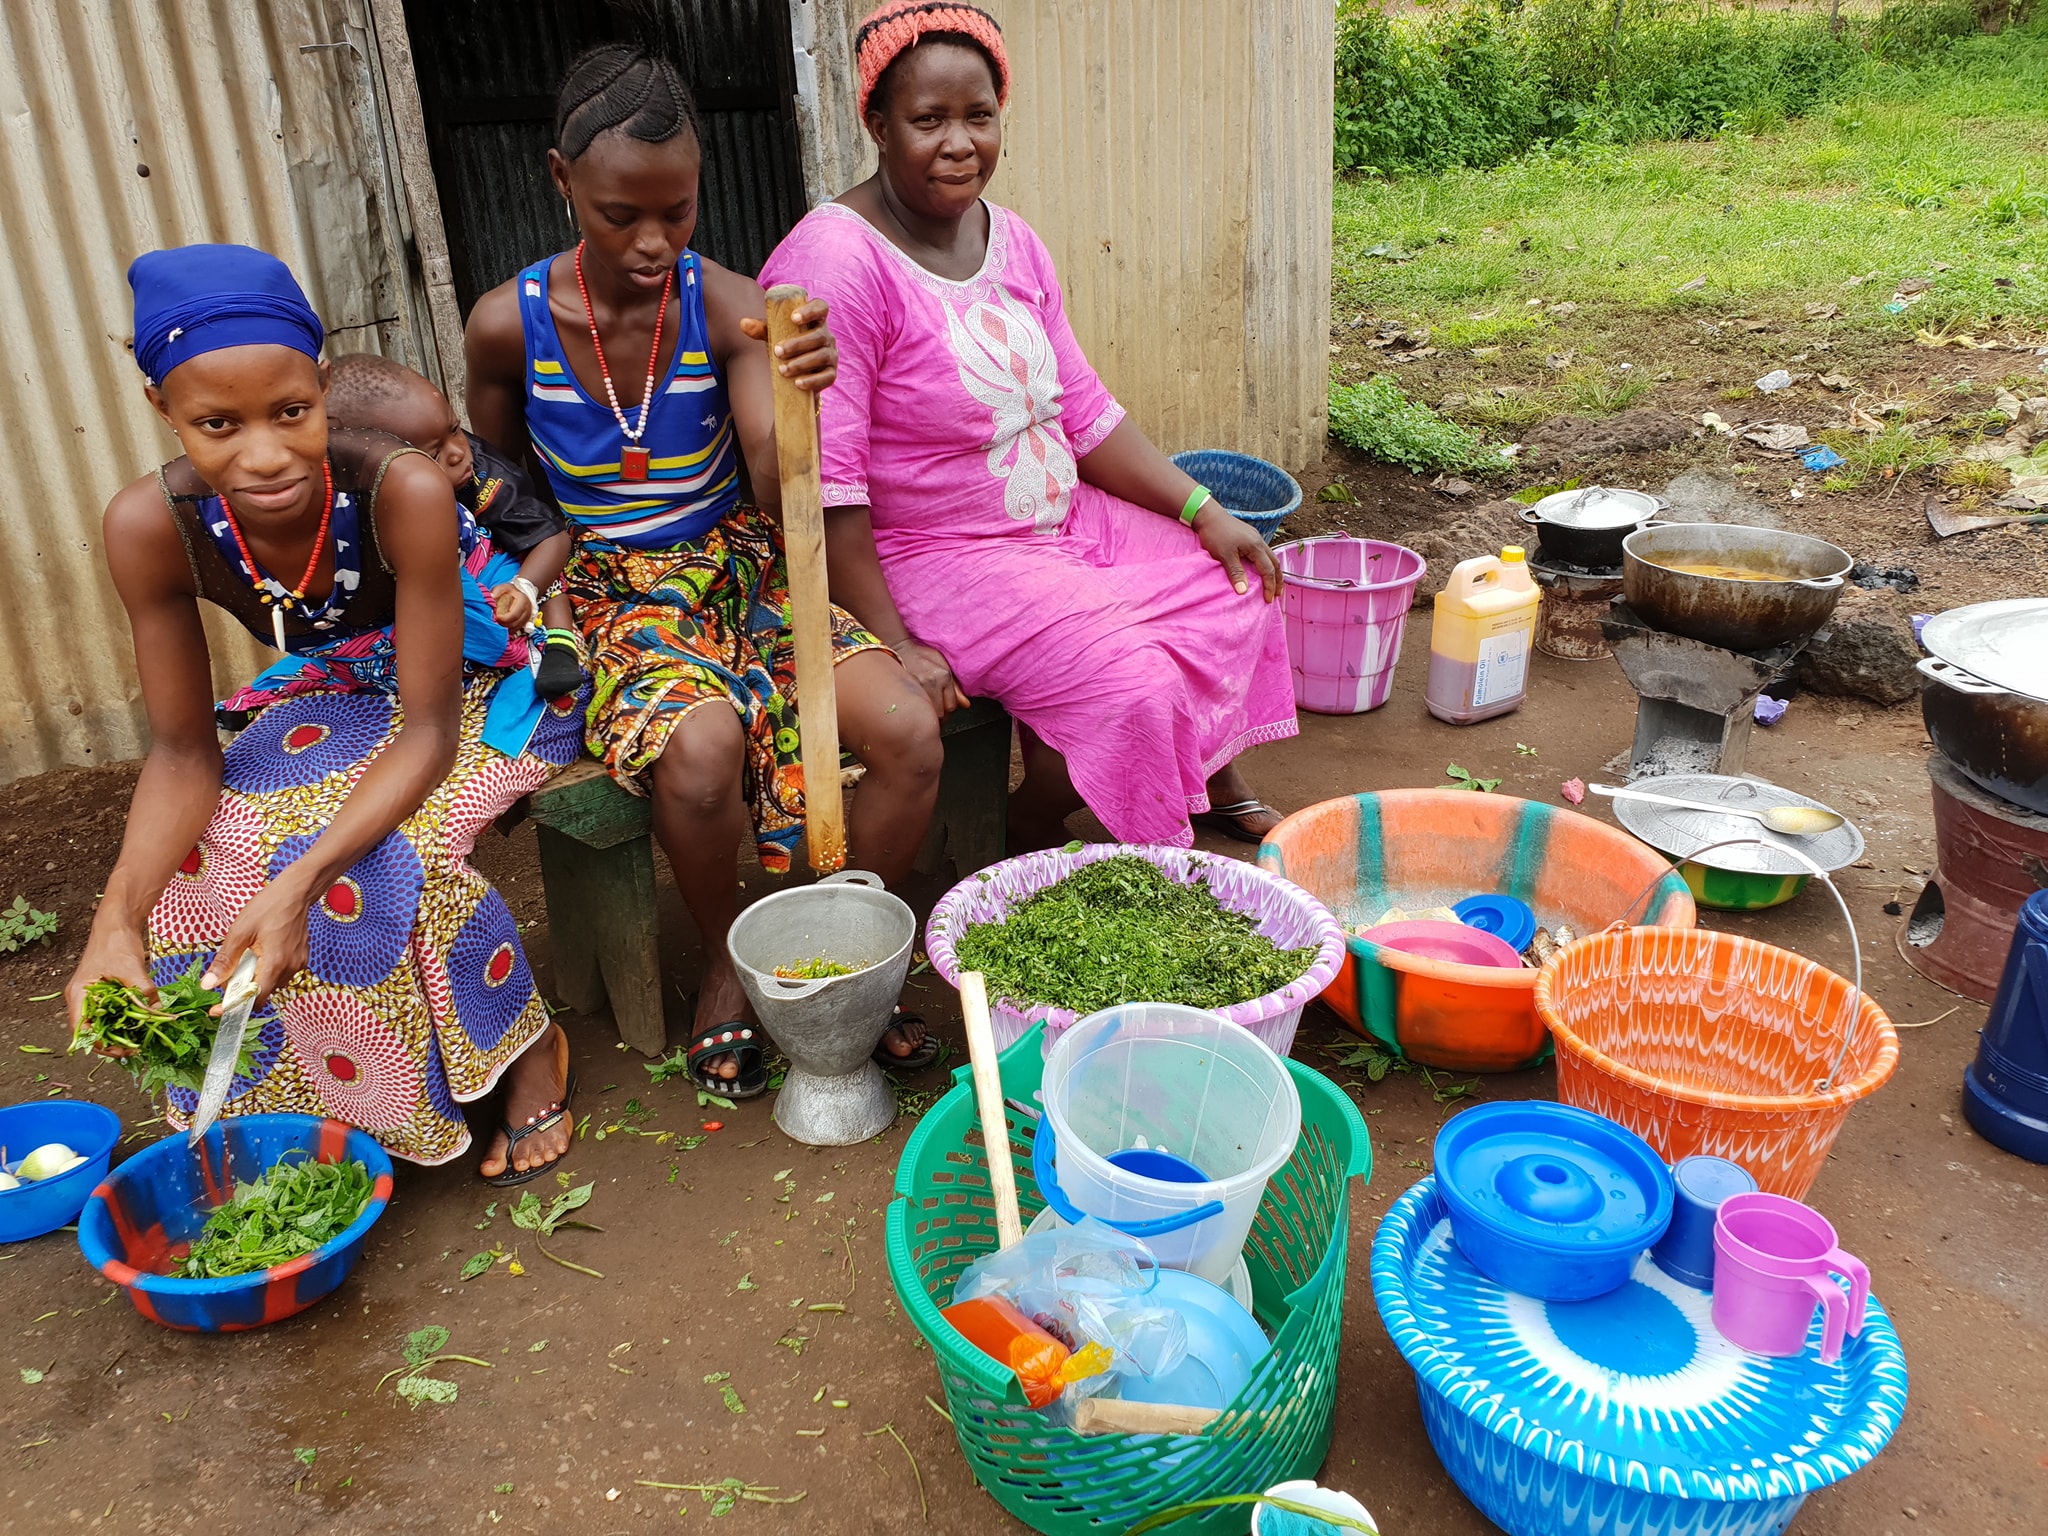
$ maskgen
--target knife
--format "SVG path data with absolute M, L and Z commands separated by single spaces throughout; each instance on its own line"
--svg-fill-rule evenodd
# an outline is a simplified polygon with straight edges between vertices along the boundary
M 188 1144 L 196 1146 L 223 1109 L 240 1055 L 243 1038 L 256 998 L 257 957 L 253 949 L 244 952 L 223 993 L 222 1014 L 188 1132 Z

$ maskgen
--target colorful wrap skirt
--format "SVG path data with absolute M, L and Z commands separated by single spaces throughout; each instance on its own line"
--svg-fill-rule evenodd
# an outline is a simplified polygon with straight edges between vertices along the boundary
M 596 679 L 588 716 L 588 745 L 616 781 L 636 794 L 647 794 L 646 778 L 679 720 L 692 710 L 717 701 L 736 711 L 746 740 L 745 786 L 761 864 L 769 872 L 787 871 L 803 829 L 802 775 L 787 576 L 779 527 L 757 508 L 741 505 L 703 537 L 658 552 L 626 548 L 582 532 L 565 581 Z M 862 651 L 886 649 L 847 612 L 832 609 L 835 662 Z
M 393 1156 L 432 1165 L 458 1157 L 471 1140 L 459 1105 L 482 1096 L 549 1023 L 506 903 L 467 860 L 478 834 L 514 802 L 582 755 L 582 698 L 543 706 L 518 756 L 485 744 L 486 721 L 501 686 L 525 674 L 473 669 L 465 684 L 456 765 L 418 809 L 331 885 L 310 910 L 308 966 L 273 994 L 251 1020 L 253 1071 L 233 1081 L 224 1113 L 290 1112 L 332 1116 L 370 1132 Z M 152 973 L 159 985 L 206 963 L 247 900 L 314 845 L 370 764 L 394 740 L 403 718 L 397 697 L 372 689 L 290 693 L 265 706 L 226 749 L 221 800 L 196 846 L 175 873 L 149 920 Z M 182 1127 L 197 1103 L 192 1091 L 168 1089 L 168 1122 Z

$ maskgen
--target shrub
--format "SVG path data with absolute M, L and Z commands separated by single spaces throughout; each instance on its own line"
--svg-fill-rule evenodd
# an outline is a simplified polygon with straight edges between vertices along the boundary
M 1381 373 L 1363 384 L 1333 384 L 1329 399 L 1329 433 L 1340 442 L 1372 457 L 1419 472 L 1480 469 L 1484 445 L 1473 433 L 1405 394 L 1396 378 Z

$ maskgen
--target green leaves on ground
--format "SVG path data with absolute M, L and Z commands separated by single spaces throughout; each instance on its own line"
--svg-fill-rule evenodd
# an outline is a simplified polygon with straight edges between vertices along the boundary
M 1223 1007 L 1272 992 L 1301 976 L 1314 960 L 1314 947 L 1282 951 L 1256 932 L 1254 919 L 1223 909 L 1205 881 L 1180 885 L 1143 858 L 1126 853 L 1090 864 L 1012 908 L 1004 922 L 975 924 L 962 933 L 957 950 L 962 968 L 984 971 L 991 994 L 1021 1003 L 1066 1007 L 1083 1014 L 1128 1001 L 1172 1002 L 1203 1008 Z
M 459 1362 L 487 1369 L 495 1368 L 492 1362 L 445 1350 L 451 1338 L 449 1330 L 442 1325 L 428 1325 L 409 1334 L 401 1351 L 404 1364 L 383 1375 L 373 1389 L 373 1397 L 394 1377 L 401 1378 L 393 1390 L 396 1396 L 407 1401 L 415 1411 L 424 1402 L 443 1404 L 455 1402 L 458 1395 L 457 1383 L 427 1375 L 426 1371 L 446 1362 Z
M 1454 470 L 1474 471 L 1502 461 L 1489 459 L 1479 437 L 1404 393 L 1396 377 L 1379 373 L 1363 384 L 1332 384 L 1329 396 L 1329 432 L 1338 442 L 1370 456 L 1418 472 Z
M 145 1093 L 154 1094 L 170 1084 L 198 1092 L 220 1023 L 210 1011 L 222 1001 L 220 993 L 199 985 L 204 963 L 196 960 L 184 975 L 158 988 L 153 1004 L 125 982 L 102 978 L 86 988 L 79 1028 L 70 1049 L 126 1052 L 119 1059 Z M 253 1050 L 255 1031 L 246 1032 L 236 1071 L 246 1076 L 254 1074 Z
M 1419 1074 L 1437 1103 L 1446 1105 L 1476 1094 L 1477 1079 L 1456 1083 L 1440 1079 L 1439 1074 L 1391 1050 L 1376 1038 L 1367 1038 L 1355 1044 L 1323 1047 L 1337 1067 L 1363 1070 L 1369 1082 L 1380 1083 L 1392 1072 Z
M 688 1071 L 686 1048 L 679 1048 L 667 1057 L 655 1062 L 642 1064 L 653 1084 L 658 1085 L 678 1076 L 685 1076 Z
M 1490 793 L 1497 789 L 1502 781 L 1500 777 L 1484 778 L 1476 777 L 1456 763 L 1449 763 L 1445 771 L 1448 782 L 1440 788 L 1459 789 Z
M 59 927 L 57 915 L 33 908 L 24 896 L 17 895 L 10 907 L 0 908 L 0 953 L 14 954 L 33 943 L 47 944 Z
M 703 1379 L 705 1383 L 718 1386 L 725 1407 L 732 1415 L 744 1415 L 747 1410 L 736 1389 L 730 1384 L 730 1372 L 719 1372 L 706 1375 Z
M 187 1256 L 170 1272 L 180 1279 L 216 1279 L 257 1272 L 308 1254 L 342 1233 L 361 1215 L 372 1197 L 373 1184 L 361 1161 L 321 1162 L 306 1157 L 276 1163 L 254 1182 L 237 1182 L 233 1199 L 212 1211 Z
M 538 1197 L 531 1191 L 524 1192 L 510 1211 L 511 1220 L 519 1228 L 535 1233 L 535 1245 L 544 1256 L 562 1267 L 599 1279 L 605 1278 L 601 1272 L 560 1257 L 539 1241 L 541 1236 L 554 1237 L 560 1227 L 572 1226 L 598 1232 L 604 1230 L 584 1221 L 568 1219 L 572 1213 L 587 1204 L 594 1189 L 594 1182 L 571 1189 L 555 1198 L 544 1211 Z

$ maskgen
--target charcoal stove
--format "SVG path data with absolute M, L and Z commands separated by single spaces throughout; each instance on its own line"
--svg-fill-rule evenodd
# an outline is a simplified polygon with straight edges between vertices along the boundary
M 2048 888 L 2048 819 L 1985 791 L 1938 752 L 1928 759 L 1937 845 L 1937 867 L 1899 927 L 1896 943 L 1901 955 L 1917 971 L 1947 989 L 1982 1003 L 1992 1001 L 2015 929 L 2020 905 L 2037 890 Z
M 1705 773 L 1741 777 L 1754 721 L 1754 700 L 1773 682 L 1787 674 L 1811 637 L 1800 637 L 1757 652 L 1735 651 L 1650 626 L 1621 597 L 1614 597 L 1600 622 L 1602 634 L 1640 700 L 1629 778 Z

